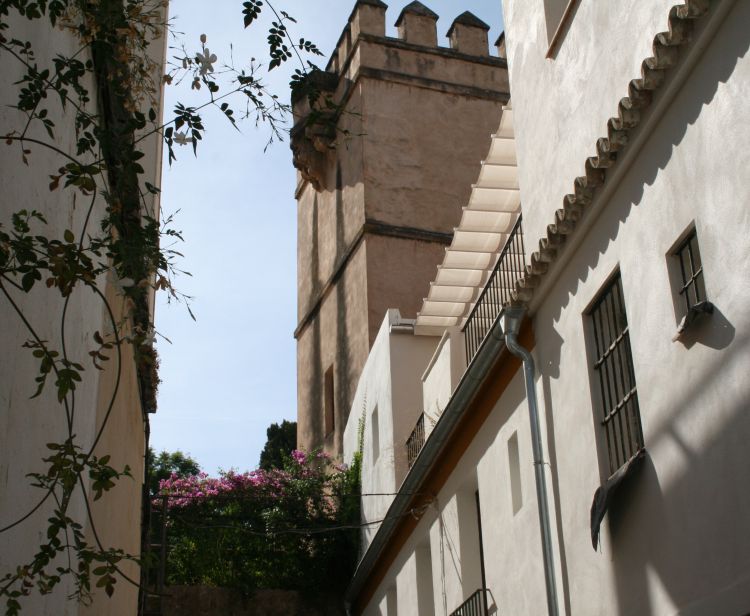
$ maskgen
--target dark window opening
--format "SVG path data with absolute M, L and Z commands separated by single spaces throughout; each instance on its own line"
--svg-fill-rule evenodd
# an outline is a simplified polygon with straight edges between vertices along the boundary
M 644 446 L 641 422 L 627 318 L 625 308 L 621 277 L 618 273 L 602 292 L 593 307 L 590 314 L 593 323 L 596 357 L 593 367 L 598 377 L 601 397 L 602 417 L 601 422 L 605 432 L 610 474 L 616 471 L 636 454 Z
M 324 404 L 325 434 L 326 436 L 333 432 L 335 428 L 335 394 L 333 364 L 325 371 L 324 382 Z
M 547 33 L 548 43 L 552 43 L 555 34 L 560 24 L 569 0 L 544 0 L 545 23 Z
M 686 315 L 696 306 L 707 300 L 703 272 L 702 262 L 695 228 L 675 250 L 675 255 L 679 261 L 682 284 L 679 293 L 682 298 Z
M 372 435 L 371 439 L 372 447 L 372 463 L 374 464 L 378 459 L 380 451 L 379 440 L 379 427 L 378 406 L 376 405 L 371 415 L 371 423 Z

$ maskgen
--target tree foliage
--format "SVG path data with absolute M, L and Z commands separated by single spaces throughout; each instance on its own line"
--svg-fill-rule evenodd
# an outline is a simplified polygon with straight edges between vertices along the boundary
M 149 470 L 149 494 L 156 495 L 159 491 L 160 487 L 160 483 L 174 476 L 180 478 L 198 475 L 201 471 L 200 465 L 193 458 L 179 450 L 172 452 L 162 451 L 157 455 L 153 448 L 149 447 L 147 455 L 147 466 Z
M 259 588 L 287 589 L 315 595 L 323 589 L 333 592 L 342 591 L 351 578 L 358 555 L 360 511 L 360 457 L 356 456 L 351 467 L 333 465 L 326 454 L 308 454 L 295 450 L 284 458 L 283 467 L 244 473 L 226 472 L 214 479 L 204 474 L 183 478 L 173 478 L 162 482 L 160 494 L 169 498 L 168 536 L 169 552 L 167 571 L 169 584 L 215 586 L 238 589 L 247 593 Z
M 267 430 L 267 441 L 260 455 L 259 467 L 264 470 L 270 470 L 274 468 L 283 468 L 285 460 L 290 455 L 293 450 L 297 449 L 297 423 L 284 420 L 280 424 L 272 423 Z

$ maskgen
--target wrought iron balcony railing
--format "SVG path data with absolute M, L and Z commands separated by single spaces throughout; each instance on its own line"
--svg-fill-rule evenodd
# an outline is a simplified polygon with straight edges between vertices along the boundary
M 478 589 L 475 593 L 470 596 L 466 601 L 453 612 L 452 612 L 450 616 L 488 616 L 488 610 L 487 589 Z
M 479 296 L 470 314 L 464 327 L 467 363 L 471 361 L 506 304 L 511 301 L 511 294 L 525 270 L 525 256 L 521 215 L 518 219 L 511 232 L 485 287 Z
M 425 441 L 424 418 L 423 412 L 419 417 L 413 430 L 406 442 L 408 464 L 410 469 L 411 468 L 423 446 Z

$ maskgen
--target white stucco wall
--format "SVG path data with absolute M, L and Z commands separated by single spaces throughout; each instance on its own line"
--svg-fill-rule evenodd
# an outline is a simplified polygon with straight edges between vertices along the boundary
M 750 256 L 747 169 L 740 144 L 750 137 L 743 108 L 750 91 L 750 40 L 746 26 L 750 19 L 750 4 L 738 1 L 731 13 L 570 263 L 535 315 L 538 361 L 544 366 L 540 392 L 554 426 L 566 558 L 569 571 L 569 612 L 575 614 L 706 614 L 743 613 L 750 608 L 750 528 L 745 513 L 750 505 L 746 489 L 750 471 L 742 442 L 750 435 L 747 411 L 750 394 L 746 376 L 750 370 L 747 263 Z M 620 267 L 629 323 L 645 443 L 649 455 L 640 474 L 605 523 L 601 553 L 591 550 L 586 522 L 593 492 L 601 479 L 600 462 L 604 454 L 595 408 L 597 389 L 589 386 L 585 311 L 610 274 Z M 670 283 L 668 251 L 693 222 L 697 230 L 708 296 L 717 311 L 679 342 L 671 342 L 680 316 Z
M 502 0 L 516 140 L 519 181 L 523 202 L 524 229 L 527 253 L 538 250 L 537 239 L 544 236 L 546 226 L 552 222 L 554 211 L 562 207 L 563 197 L 573 191 L 573 180 L 584 173 L 585 158 L 595 155 L 596 139 L 606 135 L 607 120 L 616 114 L 618 101 L 626 95 L 629 81 L 641 75 L 641 62 L 652 53 L 653 36 L 667 28 L 667 15 L 675 0 L 652 0 L 645 2 L 606 0 L 579 0 L 573 19 L 553 58 L 547 59 L 548 42 L 544 11 L 544 0 Z
M 387 313 L 372 347 L 360 379 L 344 433 L 344 461 L 350 463 L 359 446 L 359 423 L 364 418 L 362 474 L 362 493 L 373 496 L 364 496 L 362 502 L 362 515 L 364 523 L 379 520 L 384 517 L 407 470 L 405 443 L 414 426 L 423 406 L 422 400 L 421 375 L 438 342 L 438 337 L 415 336 L 411 329 L 412 321 L 403 321 L 398 310 L 392 309 Z M 376 408 L 379 449 L 376 460 L 373 454 L 373 414 Z M 367 546 L 378 527 L 370 525 L 363 533 L 363 545 Z
M 39 373 L 39 361 L 21 346 L 32 337 L 5 295 L 0 295 L 0 414 L 0 528 L 22 516 L 38 503 L 44 492 L 31 486 L 27 473 L 47 471 L 43 458 L 51 455 L 45 444 L 62 442 L 69 436 L 64 407 L 57 402 L 54 375 L 50 375 L 43 395 L 30 399 L 36 388 L 34 380 Z M 145 438 L 132 352 L 125 344 L 119 393 L 96 453 L 111 455 L 114 468 L 132 467 L 133 479 L 124 478 L 120 484 L 92 507 L 98 533 L 106 547 L 118 547 L 137 556 L 140 551 L 141 492 Z M 49 224 L 31 223 L 42 235 L 62 240 L 64 230 L 71 230 L 79 239 L 92 199 L 71 188 L 49 191 L 49 178 L 67 161 L 44 146 L 27 143 L 29 165 L 21 161 L 21 146 L 17 143 L 0 148 L 0 223 L 9 231 L 12 213 L 23 209 L 42 211 Z M 74 432 L 78 446 L 89 447 L 101 425 L 114 389 L 115 359 L 111 358 L 103 372 L 95 369 L 87 352 L 99 347 L 93 340 L 93 332 L 112 332 L 101 300 L 81 285 L 69 297 L 64 340 L 70 359 L 84 366 L 83 380 L 75 389 Z M 112 600 L 94 588 L 94 602 L 89 608 L 66 599 L 75 591 L 70 576 L 65 576 L 54 592 L 41 598 L 37 592 L 21 600 L 24 614 L 67 616 L 86 614 L 127 616 L 136 613 L 137 589 L 120 578 Z M 6 282 L 2 284 L 39 336 L 58 352 L 62 347 L 60 324 L 64 301 L 56 289 L 47 289 L 42 281 L 27 295 Z M 78 39 L 62 29 L 50 27 L 46 17 L 33 20 L 11 17 L 12 37 L 31 41 L 39 68 L 52 67 L 51 57 L 58 54 L 86 61 L 90 58 Z M 30 561 L 43 543 L 54 501 L 50 499 L 28 520 L 0 536 L 0 575 Z M 38 123 L 32 123 L 27 135 L 75 155 L 75 113 L 70 103 L 63 114 L 57 94 L 50 94 L 41 104 L 55 124 L 54 141 Z M 13 84 L 25 74 L 23 66 L 3 52 L 3 69 L 0 73 L 0 132 L 22 131 L 27 117 L 9 107 L 17 102 L 19 86 Z M 157 136 L 143 141 L 145 180 L 159 185 L 161 144 Z M 82 498 L 75 497 L 68 514 L 82 524 L 90 542 L 95 543 Z M 98 286 L 106 294 L 117 317 L 125 313 L 123 298 L 115 295 L 111 282 L 103 275 Z M 97 234 L 106 204 L 100 193 L 94 201 L 86 232 Z M 165 49 L 163 39 L 150 48 L 161 63 Z M 89 74 L 82 82 L 96 102 L 96 88 Z M 124 562 L 120 566 L 135 578 L 140 574 L 136 566 Z M 145 197 L 152 212 L 158 209 L 153 197 Z M 98 113 L 92 101 L 88 111 Z
M 459 328 L 449 328 L 444 333 L 422 377 L 423 404 L 425 419 L 425 434 L 427 437 L 441 415 L 466 368 L 465 347 L 464 336 Z
M 389 587 L 399 584 L 399 614 L 424 614 L 419 608 L 418 598 L 426 582 L 430 581 L 435 615 L 449 615 L 481 586 L 478 534 L 474 492 L 478 489 L 481 503 L 483 540 L 488 588 L 502 613 L 509 611 L 508 595 L 514 596 L 513 605 L 523 606 L 521 613 L 540 613 L 544 608 L 544 588 L 530 440 L 522 377 L 518 372 L 480 431 L 422 518 L 377 590 L 364 613 L 369 614 L 382 600 Z M 511 503 L 510 474 L 508 466 L 507 439 L 517 431 L 520 443 L 522 484 L 526 495 L 522 509 L 514 516 Z M 415 576 L 414 564 L 417 552 L 425 546 L 429 542 L 431 563 L 431 580 L 424 576 Z M 515 550 L 524 556 L 519 558 Z
M 750 404 L 750 293 L 747 286 L 750 257 L 750 190 L 744 145 L 750 138 L 745 109 L 750 90 L 750 3 L 737 2 L 596 220 L 544 295 L 536 298 L 534 356 L 538 367 L 537 389 L 545 431 L 561 613 L 578 616 L 738 615 L 750 612 L 750 523 L 749 464 L 746 453 L 750 427 L 747 411 Z M 547 48 L 541 0 L 505 1 L 516 130 L 527 249 L 535 245 L 560 200 L 577 174 L 592 144 L 641 60 L 650 54 L 650 40 L 665 25 L 669 3 L 582 2 L 555 61 L 543 60 Z M 408 561 L 424 536 L 430 536 L 436 614 L 448 614 L 462 602 L 461 529 L 472 522 L 457 511 L 461 492 L 475 480 L 481 496 L 487 583 L 499 614 L 544 614 L 547 610 L 525 391 L 517 373 L 479 432 L 394 563 L 370 604 L 377 604 L 387 587 L 409 572 Z M 613 272 L 619 269 L 622 276 L 647 457 L 639 471 L 619 493 L 602 526 L 600 551 L 591 546 L 589 515 L 594 492 L 608 474 L 599 418 L 597 381 L 593 377 L 587 310 Z M 697 229 L 707 292 L 716 310 L 677 342 L 671 341 L 681 316 L 670 280 L 670 251 L 691 223 Z M 514 512 L 507 441 L 516 433 L 520 460 L 521 508 Z
M 50 455 L 45 443 L 65 441 L 67 432 L 64 408 L 57 402 L 53 377 L 49 378 L 44 395 L 32 400 L 40 363 L 22 345 L 32 337 L 6 298 L 0 298 L 0 384 L 0 527 L 27 513 L 43 496 L 42 491 L 30 487 L 26 473 L 46 470 L 41 458 Z M 59 155 L 43 147 L 32 146 L 28 165 L 22 164 L 20 144 L 0 148 L 0 163 L 3 197 L 0 201 L 0 221 L 6 231 L 10 230 L 12 213 L 24 209 L 42 211 L 50 224 L 33 223 L 41 234 L 62 237 L 63 230 L 72 229 L 78 237 L 89 203 L 72 190 L 50 192 L 48 175 L 56 172 L 62 163 Z M 64 299 L 40 283 L 27 295 L 4 282 L 4 287 L 43 340 L 48 340 L 53 348 L 60 350 L 60 318 Z M 103 331 L 104 315 L 100 301 L 92 301 L 92 292 L 81 289 L 72 294 L 68 308 L 67 341 L 72 359 L 91 368 L 85 351 L 94 344 L 89 335 L 97 330 Z M 10 532 L 0 534 L 0 575 L 32 558 L 44 537 L 51 508 L 43 507 L 37 514 Z M 32 41 L 40 65 L 48 61 L 52 51 L 72 56 L 78 48 L 77 40 L 55 29 L 41 38 L 38 23 L 23 19 L 13 23 L 13 37 Z M 0 90 L 2 97 L 0 108 L 0 130 L 4 135 L 14 129 L 22 130 L 27 117 L 8 106 L 17 103 L 18 86 L 13 84 L 25 73 L 22 65 L 4 55 L 4 70 L 0 72 Z M 23 602 L 25 611 L 41 614 L 76 614 L 78 607 L 64 598 L 74 590 L 68 579 L 52 594 L 43 598 L 33 597 Z M 51 97 L 45 102 L 55 123 L 61 149 L 74 151 L 73 132 L 74 114 L 61 115 L 58 101 Z M 96 409 L 100 375 L 96 370 L 86 369 L 86 381 L 76 389 L 76 409 Z M 94 421 L 79 421 L 76 431 L 79 443 L 91 443 L 96 425 Z M 71 516 L 83 522 L 86 516 L 82 501 L 77 500 L 71 508 Z M 43 128 L 32 124 L 29 137 L 50 141 Z M 100 219 L 98 211 L 90 223 L 96 228 Z M 91 81 L 85 86 L 94 91 Z

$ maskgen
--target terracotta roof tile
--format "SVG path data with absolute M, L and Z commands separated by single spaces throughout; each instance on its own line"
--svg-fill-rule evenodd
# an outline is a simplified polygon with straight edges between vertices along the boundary
M 539 240 L 538 250 L 532 253 L 526 273 L 517 283 L 514 298 L 517 302 L 524 303 L 532 300 L 534 288 L 540 284 L 541 278 L 555 259 L 567 236 L 574 232 L 575 228 L 585 209 L 591 202 L 597 189 L 606 181 L 607 173 L 617 165 L 618 151 L 628 144 L 632 131 L 640 125 L 642 111 L 651 105 L 653 93 L 664 83 L 665 71 L 676 64 L 682 46 L 690 40 L 694 20 L 705 15 L 710 9 L 710 0 L 686 0 L 684 4 L 673 6 L 669 12 L 668 31 L 657 34 L 653 42 L 653 54 L 642 62 L 641 77 L 631 80 L 628 85 L 628 95 L 619 101 L 616 117 L 611 117 L 607 124 L 607 136 L 598 139 L 595 146 L 595 155 L 588 158 L 584 163 L 585 174 L 574 179 L 572 193 L 565 195 L 561 209 L 556 210 L 553 221 L 547 227 L 547 234 Z

